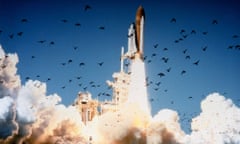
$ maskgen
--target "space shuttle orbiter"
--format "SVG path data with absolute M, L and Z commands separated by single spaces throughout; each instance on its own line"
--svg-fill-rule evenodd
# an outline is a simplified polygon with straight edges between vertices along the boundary
M 128 50 L 125 56 L 131 59 L 135 59 L 138 58 L 143 59 L 143 34 L 144 26 L 145 14 L 144 10 L 142 6 L 139 6 L 139 7 L 136 14 L 136 21 L 130 25 L 130 27 L 128 31 Z

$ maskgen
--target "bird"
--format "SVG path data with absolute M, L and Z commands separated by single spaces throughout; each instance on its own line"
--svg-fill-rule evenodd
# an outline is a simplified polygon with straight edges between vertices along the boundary
M 161 83 L 162 82 L 159 82 L 155 83 L 155 85 L 159 86 Z
M 65 63 L 61 63 L 61 65 L 65 66 L 67 64 Z
M 101 66 L 105 63 L 103 62 L 99 62 L 98 65 Z
M 68 64 L 73 62 L 72 58 L 71 60 L 70 58 L 68 61 Z
M 239 36 L 235 34 L 235 35 L 232 36 L 232 38 L 238 38 Z
M 188 49 L 184 49 L 183 52 L 183 54 L 186 54 L 187 50 Z
M 84 11 L 87 11 L 91 9 L 91 6 L 87 4 L 86 6 L 85 4 Z
M 79 79 L 83 78 L 80 76 L 75 77 L 78 79 Z
M 163 47 L 163 51 L 167 51 L 169 49 L 165 47 L 164 49 Z
M 10 34 L 9 37 L 11 39 L 13 39 L 14 35 L 15 34 Z
M 182 35 L 185 40 L 188 36 L 189 35 Z
M 162 61 L 163 59 L 164 63 L 167 63 L 169 59 L 170 58 L 162 57 Z
M 207 47 L 208 46 L 206 46 L 201 49 L 204 51 L 206 51 Z
M 190 59 L 190 55 L 188 55 L 184 58 L 186 59 Z
M 186 72 L 187 71 L 183 70 L 181 71 L 181 75 L 185 74 Z
M 212 22 L 212 24 L 218 24 L 218 22 L 215 18 Z
M 196 34 L 196 32 L 197 31 L 193 30 L 192 29 L 191 34 Z
M 235 46 L 231 45 L 227 47 L 229 48 L 227 49 L 231 49 Z
M 170 66 L 169 68 L 165 70 L 168 72 L 172 71 L 171 70 L 171 67 Z
M 200 60 L 198 60 L 192 64 L 197 65 L 198 65 Z
M 81 26 L 81 24 L 79 23 L 75 23 L 75 26 Z
M 25 23 L 29 21 L 25 18 L 24 18 L 20 20 L 22 21 L 20 22 Z
M 176 23 L 176 18 L 173 18 L 169 21 L 172 23 Z
M 73 47 L 75 51 L 76 50 L 79 48 L 76 46 Z
M 42 43 L 46 42 L 46 40 L 39 40 L 38 43 Z
M 165 74 L 161 72 L 157 74 L 159 75 L 157 76 L 160 76 L 160 78 L 164 76 L 165 76 Z
M 185 29 L 181 29 L 180 34 L 182 34 L 186 32 Z
M 157 48 L 159 44 L 156 44 L 152 46 L 155 48 Z
M 69 21 L 65 19 L 60 20 L 64 23 L 67 23 Z
M 105 30 L 105 27 L 103 26 L 99 26 L 100 31 L 101 30 Z
M 206 31 L 201 33 L 204 35 L 207 35 L 209 33 Z
M 17 34 L 18 36 L 22 36 L 23 32 L 18 32 Z
M 150 56 L 153 57 L 154 57 L 158 54 L 154 53 Z
M 78 64 L 80 65 L 78 66 L 84 66 L 86 64 L 82 62 Z
M 52 41 L 48 44 L 53 45 L 56 43 L 53 41 Z

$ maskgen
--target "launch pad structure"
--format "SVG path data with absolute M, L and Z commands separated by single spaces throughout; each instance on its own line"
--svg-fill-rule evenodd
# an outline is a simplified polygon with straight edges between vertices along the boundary
M 113 81 L 107 81 L 108 86 L 109 86 L 113 89 L 112 100 L 103 102 L 100 102 L 91 98 L 91 94 L 87 92 L 79 92 L 78 96 L 74 104 L 79 110 L 81 114 L 82 120 L 86 125 L 90 121 L 97 115 L 101 115 L 109 111 L 113 112 L 118 110 L 120 105 L 126 103 L 130 103 L 142 107 L 145 112 L 150 113 L 148 110 L 148 104 L 146 83 L 145 68 L 143 58 L 143 44 L 144 27 L 145 13 L 143 7 L 139 6 L 138 10 L 137 10 L 135 23 L 131 24 L 128 30 L 128 49 L 126 53 L 124 53 L 124 47 L 121 48 L 121 57 L 120 72 L 115 72 L 113 75 Z M 130 61 L 130 65 L 124 69 L 124 61 Z

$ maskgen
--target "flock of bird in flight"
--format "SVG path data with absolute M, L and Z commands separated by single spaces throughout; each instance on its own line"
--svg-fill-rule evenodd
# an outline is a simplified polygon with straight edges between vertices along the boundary
M 180 37 L 178 38 L 173 41 L 175 44 L 180 43 L 186 39 L 190 37 L 199 33 L 198 31 L 193 29 L 188 32 L 184 29 L 179 30 Z M 162 85 L 162 84 L 161 80 L 155 82 L 149 79 L 152 79 L 148 77 L 146 79 L 146 86 L 152 86 L 153 90 L 157 91 L 160 89 L 160 85 Z M 89 89 L 89 87 L 94 88 L 100 87 L 101 85 L 102 84 L 98 84 L 93 81 L 89 81 L 89 83 L 87 84 L 78 83 L 78 86 L 83 88 L 82 89 L 85 91 Z M 144 61 L 148 64 L 152 63 L 154 60 L 154 58 L 158 56 L 158 53 L 153 53 L 150 55 L 148 55 L 144 57 Z M 163 71 L 160 71 L 157 75 L 159 78 L 166 77 L 166 75 L 172 71 L 172 67 L 170 65 L 168 68 Z M 7 34 L 9 38 L 9 39 L 13 39 L 16 37 L 20 37 L 24 36 L 24 31 L 19 31 L 21 32 Z M 185 59 L 189 61 L 193 58 L 191 56 L 188 52 L 188 49 L 183 49 L 182 52 L 184 56 Z M 38 40 L 37 43 L 42 44 L 48 43 L 50 45 L 55 45 L 56 41 Z M 64 67 L 65 66 L 70 65 L 75 60 L 71 59 L 61 62 L 60 65 Z M 228 49 L 234 50 L 240 50 L 240 44 L 235 44 L 237 45 L 228 45 L 230 46 L 226 48 Z M 169 57 L 164 56 L 160 58 L 161 60 L 164 64 L 168 64 L 170 59 Z M 85 5 L 84 7 L 84 11 L 86 12 L 91 10 L 93 8 L 89 5 Z M 200 63 L 200 59 L 197 59 L 191 63 L 197 67 Z M 178 23 L 176 18 L 171 18 L 169 22 L 170 23 L 174 24 Z M 187 74 L 187 70 L 183 69 L 178 73 L 183 76 Z M 112 96 L 107 92 L 99 92 L 98 96 L 104 95 L 107 96 Z M 27 18 L 23 18 L 19 21 L 22 23 L 29 23 L 29 21 Z M 78 67 L 83 67 L 87 66 L 85 62 L 79 62 Z M 205 46 L 201 48 L 201 52 L 206 52 L 209 46 Z M 218 20 L 214 19 L 211 24 L 213 25 L 217 25 L 219 23 Z M 159 44 L 153 44 L 153 49 L 160 49 Z M 103 66 L 105 62 L 101 61 L 102 62 L 96 62 L 96 63 L 99 67 Z M 61 19 L 60 22 L 65 23 L 69 23 L 68 19 Z M 200 33 L 204 36 L 208 35 L 208 31 L 204 31 Z M 235 34 L 231 37 L 234 39 L 238 39 L 240 37 L 236 34 Z M 80 27 L 81 23 L 77 22 L 73 24 L 76 27 Z M 78 46 L 74 46 L 72 50 L 76 51 L 80 48 Z M 105 26 L 99 26 L 98 29 L 101 30 L 105 30 Z M 166 47 L 161 49 L 163 50 L 162 51 L 166 52 L 170 49 Z M 82 76 L 76 76 L 75 78 L 78 80 L 82 79 Z M 0 37 L 4 32 L 5 34 L 5 31 L 0 29 Z M 38 57 L 32 54 L 31 59 L 35 59 Z M 30 76 L 26 76 L 24 80 L 27 80 L 31 79 Z M 52 80 L 49 76 L 45 81 L 48 82 Z M 62 84 L 61 89 L 65 89 L 67 86 Z M 72 78 L 68 80 L 68 83 L 70 83 L 74 80 Z M 3 64 L 0 69 L 3 69 L 7 66 Z M 128 67 L 130 63 L 125 63 L 125 66 Z M 35 76 L 40 79 L 40 77 L 39 73 Z M 154 100 L 152 97 L 150 100 L 152 103 Z M 169 90 L 165 89 L 164 92 L 168 91 Z M 171 101 L 171 105 L 175 102 Z M 190 99 L 193 97 L 187 97 Z M 109 89 L 108 87 L 107 90 Z

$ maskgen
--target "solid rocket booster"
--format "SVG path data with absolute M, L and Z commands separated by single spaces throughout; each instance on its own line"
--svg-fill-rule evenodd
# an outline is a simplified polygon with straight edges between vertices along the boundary
M 143 36 L 144 24 L 145 14 L 144 10 L 142 6 L 139 6 L 139 7 L 136 14 L 136 43 L 137 53 L 141 55 L 139 56 L 142 57 L 143 55 Z

